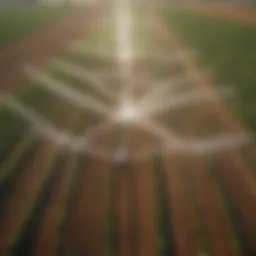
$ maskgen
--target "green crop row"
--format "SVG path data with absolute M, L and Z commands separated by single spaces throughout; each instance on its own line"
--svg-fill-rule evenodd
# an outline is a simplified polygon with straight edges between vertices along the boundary
M 157 206 L 157 210 L 156 212 L 157 216 L 156 220 L 158 229 L 158 233 L 157 240 L 158 238 L 157 249 L 157 255 L 161 256 L 168 255 L 175 255 L 176 251 L 174 234 L 172 231 L 172 225 L 171 212 L 172 210 L 170 206 L 170 195 L 168 192 L 168 184 L 166 178 L 166 172 L 169 170 L 165 170 L 162 162 L 162 158 L 158 156 L 152 157 L 152 163 L 155 181 L 156 190 L 155 190 Z
M 234 23 L 230 21 L 224 21 L 214 17 L 207 17 L 202 14 L 180 8 L 172 7 L 174 8 L 167 8 L 163 11 L 165 19 L 169 23 L 176 33 L 198 57 L 198 63 L 201 68 L 212 71 L 212 79 L 216 86 L 221 85 L 232 85 L 235 91 L 235 98 L 230 102 L 231 106 L 235 113 L 251 130 L 256 131 L 256 86 L 256 75 L 255 71 L 256 61 L 256 28 L 242 24 Z
M 254 28 L 241 26 L 231 22 L 220 21 L 214 18 L 207 18 L 195 13 L 174 7 L 168 8 L 163 11 L 165 19 L 181 40 L 186 43 L 190 50 L 195 51 L 199 66 L 204 70 L 210 68 L 214 71 L 213 82 L 217 84 L 233 85 L 235 89 L 236 95 L 234 100 L 230 102 L 237 115 L 246 123 L 248 127 L 256 131 L 255 117 L 252 113 L 255 108 L 255 103 L 256 91 L 254 87 L 256 80 L 255 72 L 252 71 L 254 66 L 256 66 L 256 47 L 256 31 Z M 237 255 L 252 255 L 250 249 L 244 240 L 240 217 L 233 203 L 233 199 L 229 194 L 229 190 L 225 186 L 223 179 L 217 166 L 214 170 L 211 169 L 214 162 L 207 166 L 206 170 L 210 176 L 214 172 L 212 179 L 213 184 L 218 192 L 218 196 L 223 213 L 227 218 L 231 238 L 236 249 Z M 208 255 L 212 255 L 212 250 L 209 236 L 202 220 L 202 213 L 198 204 L 195 199 L 196 195 L 193 187 L 189 178 L 190 172 L 195 170 L 191 170 L 191 165 L 184 161 L 180 168 L 180 173 L 182 177 L 188 206 L 194 221 L 195 246 L 196 246 L 199 254 L 204 253 Z M 181 134 L 181 127 L 176 127 L 179 122 L 180 111 L 174 111 L 169 115 L 169 119 L 165 120 L 167 125 L 176 130 L 177 134 Z M 166 74 L 171 76 L 173 67 L 166 65 L 160 74 L 156 74 L 160 80 Z M 166 239 L 167 235 L 166 231 L 160 231 L 162 239 Z M 163 208 L 166 202 L 160 202 L 159 209 Z M 160 43 L 155 42 L 155 47 L 162 48 Z M 249 118 L 248 113 L 252 114 Z M 220 87 L 216 86 L 216 90 Z M 248 96 L 250 90 L 251 95 Z M 165 245 L 165 249 L 169 247 Z M 210 124 L 204 124 L 209 126 Z
M 27 210 L 27 213 L 14 240 L 12 245 L 10 246 L 9 251 L 11 255 L 16 255 L 19 253 L 23 255 L 29 255 L 31 248 L 31 241 L 33 239 L 35 232 L 38 228 L 43 216 L 48 201 L 51 194 L 55 187 L 58 182 L 58 179 L 61 174 L 61 171 L 64 163 L 65 155 L 61 154 L 61 152 L 57 152 L 53 155 L 47 168 L 45 176 L 38 189 L 37 188 L 36 196 Z
M 23 119 L 14 112 L 7 107 L 1 106 L 0 111 L 0 120 L 1 124 L 0 131 L 0 136 L 1 142 L 0 149 L 1 157 L 0 180 L 0 186 L 3 187 L 5 182 L 16 175 L 20 168 L 20 162 L 23 162 L 27 157 L 29 153 L 36 145 L 36 140 L 33 136 L 31 128 L 30 123 Z M 39 88 L 30 85 L 23 91 L 13 96 L 19 100 L 19 101 L 23 102 L 34 110 L 42 113 L 49 116 L 49 110 L 47 114 L 47 110 L 46 107 L 51 99 L 47 93 L 43 91 Z
M 17 142 L 21 140 L 24 134 L 28 132 L 29 127 L 27 122 L 21 119 L 18 115 L 8 108 L 4 106 L 0 106 L 0 124 L 1 122 L 0 131 L 0 135 L 1 143 L 0 148 L 1 158 L 1 162 L 5 161 L 6 158 L 13 148 Z M 23 101 L 30 105 L 35 109 L 43 111 L 44 105 L 46 99 L 40 90 L 28 88 L 17 95 L 16 96 L 17 99 L 23 102 Z
M 72 8 L 69 6 L 46 6 L 31 4 L 29 5 L 25 5 L 11 6 L 3 8 L 0 12 L 0 45 L 6 45 L 20 38 L 21 37 L 26 35 L 39 28 L 47 25 L 71 13 Z
M 34 235 L 38 230 L 47 206 L 47 204 L 61 173 L 65 157 L 60 151 L 52 157 L 51 162 L 47 168 L 45 176 L 42 181 L 36 192 L 35 197 L 28 208 L 27 213 L 11 246 L 9 251 L 11 255 L 23 254 L 27 254 L 31 253 L 32 243 L 34 240 Z M 1 127 L 2 145 L 7 145 L 2 150 L 3 154 L 5 151 L 6 159 L 2 165 L 1 176 L 5 184 L 7 179 L 10 184 L 19 177 L 19 173 L 24 166 L 23 159 L 31 158 L 32 149 L 36 144 L 27 130 L 29 126 L 27 122 L 23 122 L 18 116 L 16 119 L 9 109 L 3 108 L 0 113 L 0 120 L 5 121 L 5 125 Z M 62 99 L 56 101 L 57 97 L 46 90 L 42 87 L 35 87 L 35 81 L 26 91 L 16 96 L 19 100 L 32 107 L 32 109 L 44 114 L 48 118 L 55 120 L 69 118 L 70 113 L 74 114 L 70 111 L 71 105 Z M 84 170 L 80 169 L 84 166 L 80 157 L 79 160 L 74 168 L 74 172 L 67 188 L 67 201 L 63 208 L 63 216 L 60 216 L 60 235 L 59 248 L 60 252 L 65 239 L 66 228 L 70 216 L 71 204 L 75 202 L 74 198 L 76 194 L 76 191 L 79 186 L 80 177 Z M 95 124 L 98 120 L 97 116 L 86 111 L 81 110 L 80 119 L 76 127 L 72 127 L 75 133 L 85 129 L 92 124 Z M 71 87 L 78 89 L 78 87 L 82 88 L 82 83 L 72 76 L 68 76 L 63 72 L 56 72 L 53 67 L 49 74 L 55 78 L 65 82 Z M 88 86 L 84 85 L 83 89 L 85 93 L 90 93 L 95 96 L 95 92 Z M 52 108 L 52 104 L 58 105 L 56 112 L 54 106 Z M 10 147 L 10 138 L 14 144 Z M 16 131 L 20 136 L 14 136 Z M 58 108 L 61 104 L 64 107 Z M 7 152 L 6 147 L 10 148 Z M 98 66 L 98 60 L 95 65 Z
M 86 162 L 87 159 L 82 157 L 78 157 L 76 165 L 74 168 L 74 173 L 72 176 L 67 188 L 67 194 L 65 204 L 63 207 L 62 217 L 60 215 L 59 232 L 58 255 L 63 255 L 65 251 L 67 242 L 67 236 L 69 232 L 70 218 L 73 212 L 72 211 L 76 202 L 77 194 L 79 190 L 83 175 L 85 170 L 84 169 Z

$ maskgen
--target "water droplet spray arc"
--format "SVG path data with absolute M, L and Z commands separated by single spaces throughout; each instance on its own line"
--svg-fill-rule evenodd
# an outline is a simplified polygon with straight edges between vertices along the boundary
M 133 46 L 133 24 L 132 11 L 131 0 L 114 0 L 115 18 L 115 32 L 117 51 L 117 57 L 118 69 L 120 76 L 120 84 L 121 82 L 119 108 L 117 116 L 121 122 L 131 121 L 135 118 L 137 110 L 134 104 L 133 99 L 133 92 L 134 81 L 132 80 L 133 74 L 133 70 L 135 50 Z
M 14 99 L 10 96 L 1 94 L 2 98 L 1 103 L 7 106 L 16 113 L 33 124 L 35 128 L 44 136 L 50 139 L 56 143 L 74 152 L 84 152 L 101 157 L 106 158 L 119 159 L 116 161 L 124 161 L 127 157 L 128 150 L 125 143 L 121 142 L 121 150 L 117 149 L 116 155 L 107 147 L 103 149 L 93 144 L 93 138 L 100 136 L 113 126 L 120 124 L 125 132 L 127 126 L 134 125 L 157 139 L 161 145 L 166 145 L 166 152 L 176 151 L 191 154 L 201 154 L 214 152 L 234 147 L 248 142 L 251 138 L 246 134 L 225 134 L 217 136 L 213 138 L 204 138 L 192 140 L 188 140 L 172 132 L 171 127 L 164 124 L 160 123 L 154 118 L 158 112 L 169 111 L 197 102 L 207 101 L 211 100 L 212 95 L 204 92 L 193 89 L 179 94 L 176 89 L 185 83 L 190 83 L 193 79 L 186 74 L 179 75 L 178 78 L 171 77 L 162 85 L 150 80 L 147 89 L 140 98 L 136 97 L 137 89 L 137 85 L 135 67 L 137 68 L 137 60 L 139 53 L 135 51 L 134 36 L 135 26 L 132 0 L 113 0 L 114 19 L 113 23 L 114 31 L 115 50 L 114 58 L 117 65 L 117 74 L 120 79 L 119 92 L 112 90 L 107 82 L 97 75 L 97 70 L 92 72 L 86 67 L 75 64 L 69 61 L 58 61 L 54 63 L 54 68 L 65 73 L 84 81 L 85 85 L 90 84 L 99 94 L 110 99 L 111 105 L 85 92 L 82 94 L 75 88 L 65 82 L 55 78 L 46 72 L 32 66 L 25 69 L 26 74 L 32 82 L 46 90 L 56 97 L 78 107 L 82 110 L 90 111 L 95 115 L 99 116 L 101 121 L 97 126 L 86 128 L 82 134 L 78 136 L 70 131 L 66 132 L 62 132 L 44 117 L 29 107 Z M 148 156 L 151 152 L 157 150 L 147 148 L 145 144 L 145 148 L 142 155 L 138 151 L 132 156 L 139 158 L 143 155 Z M 180 53 L 176 53 L 178 56 L 173 63 L 181 61 L 188 56 L 180 56 Z M 156 64 L 163 59 L 157 55 L 159 54 L 156 50 Z M 168 58 L 174 58 L 174 56 L 166 56 Z M 163 102 L 163 94 L 165 97 L 165 102 Z

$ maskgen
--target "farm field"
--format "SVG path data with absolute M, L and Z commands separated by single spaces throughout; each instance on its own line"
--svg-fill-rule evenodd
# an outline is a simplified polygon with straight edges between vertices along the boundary
M 171 23 L 173 28 L 182 39 L 195 51 L 195 55 L 198 55 L 198 63 L 203 70 L 209 71 L 213 84 L 219 86 L 228 84 L 234 87 L 236 96 L 232 106 L 234 111 L 242 121 L 246 123 L 250 129 L 256 130 L 255 117 L 254 108 L 255 110 L 255 88 L 256 78 L 254 70 L 256 63 L 256 28 L 228 21 L 219 20 L 218 17 L 207 17 L 186 9 L 178 8 L 174 8 L 166 11 L 166 19 Z
M 65 5 L 61 6 L 50 6 L 52 7 L 33 5 L 21 5 L 17 6 L 12 6 L 3 7 L 0 10 L 0 48 L 9 44 L 31 33 L 36 30 L 51 24 L 68 15 L 75 11 L 75 8 L 71 8 Z
M 255 4 L 251 3 L 246 4 L 242 4 L 214 3 L 207 3 L 205 4 L 195 4 L 183 6 L 184 7 L 190 10 L 192 10 L 200 13 L 204 15 L 204 16 L 215 17 L 228 21 L 231 21 L 237 23 L 241 23 L 248 26 L 254 26 L 255 28 L 256 22 L 255 14 L 256 12 Z
M 0 255 L 67 256 L 71 255 L 170 256 L 253 256 L 256 252 L 256 180 L 255 143 L 252 136 L 256 132 L 255 89 L 256 77 L 252 69 L 256 64 L 256 39 L 255 28 L 204 16 L 184 8 L 176 7 L 154 10 L 143 11 L 138 8 L 133 14 L 134 23 L 133 40 L 134 60 L 128 57 L 129 47 L 123 40 L 122 48 L 126 45 L 126 51 L 119 53 L 127 62 L 118 63 L 118 42 L 112 10 L 105 7 L 104 11 L 97 7 L 81 11 L 81 15 L 70 20 L 66 18 L 58 26 L 32 38 L 24 32 L 25 47 L 17 41 L 15 50 L 11 50 L 3 59 L 12 59 L 5 68 L 6 74 L 0 72 L 0 81 L 5 81 L 0 96 L 1 103 L 0 110 Z M 133 87 L 134 106 L 140 115 L 133 120 L 122 115 L 122 94 L 126 84 Z M 124 22 L 121 32 L 126 31 Z M 53 38 L 48 44 L 46 38 Z M 11 73 L 17 79 L 10 79 Z
M 57 22 L 48 20 L 48 25 L 45 25 L 45 28 L 39 28 L 35 31 L 30 33 L 26 36 L 26 32 L 23 33 L 23 37 L 16 40 L 0 49 L 0 77 L 1 89 L 11 91 L 20 91 L 21 83 L 25 78 L 22 69 L 26 63 L 34 62 L 41 65 L 45 65 L 45 60 L 61 55 L 71 41 L 82 35 L 86 29 L 88 21 L 94 16 L 95 10 L 84 7 L 78 9 L 70 7 L 69 15 L 65 16 L 62 12 L 63 17 L 62 20 Z M 52 7 L 52 11 L 49 7 L 41 7 L 45 11 L 41 11 L 46 15 L 48 13 L 48 17 L 56 11 L 56 18 L 61 10 L 56 7 Z M 24 29 L 29 27 L 34 22 L 27 23 L 23 21 L 23 23 Z M 5 37 L 5 30 L 1 31 L 3 38 Z M 11 27 L 11 33 L 15 33 Z M 16 33 L 21 33 L 19 29 Z M 18 19 L 16 15 L 14 19 Z M 21 13 L 25 11 L 22 9 Z M 31 20 L 34 21 L 35 17 Z M 31 9 L 27 7 L 29 11 Z M 46 8 L 48 8 L 46 12 Z

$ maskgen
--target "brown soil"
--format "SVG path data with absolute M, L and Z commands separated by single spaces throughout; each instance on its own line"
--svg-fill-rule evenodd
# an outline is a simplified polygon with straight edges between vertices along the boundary
M 247 239 L 250 243 L 251 250 L 255 250 L 256 232 L 256 223 L 252 213 L 256 213 L 255 181 L 238 151 L 234 150 L 217 157 L 215 160 L 218 164 L 220 174 L 232 196 L 242 220 L 244 232 L 246 233 Z M 191 169 L 192 174 L 190 178 L 195 188 L 199 205 L 203 213 L 203 222 L 209 236 L 209 242 L 212 246 L 215 255 L 233 255 L 230 238 L 225 227 L 225 216 L 222 214 L 214 186 L 210 178 L 205 172 L 202 160 L 192 160 Z M 223 127 L 230 132 L 240 132 L 246 129 L 232 116 L 225 105 L 217 97 L 211 84 L 199 71 L 195 62 L 191 59 L 187 59 L 185 64 L 188 71 L 197 75 L 196 84 L 198 88 L 212 93 L 215 102 L 211 106 L 211 110 L 210 115 L 215 115 L 214 122 L 207 126 Z M 183 51 L 187 48 L 176 35 L 174 31 L 163 23 L 160 18 L 156 18 L 156 26 L 158 33 L 174 51 Z M 194 123 L 194 115 L 192 120 L 190 114 L 187 119 Z M 189 131 L 193 133 L 194 130 Z
M 59 22 L 20 41 L 3 49 L 0 55 L 0 79 L 2 90 L 14 91 L 21 89 L 24 78 L 22 71 L 23 65 L 28 62 L 32 62 L 42 65 L 50 58 L 58 56 L 62 54 L 72 41 L 83 35 L 89 22 L 96 15 L 96 10 L 90 10 L 81 10 L 69 19 Z M 41 144 L 30 160 L 23 168 L 21 176 L 12 185 L 10 195 L 2 211 L 0 220 L 1 224 L 0 237 L 1 237 L 0 246 L 0 254 L 5 255 L 8 248 L 14 241 L 21 227 L 22 222 L 29 212 L 31 205 L 37 194 L 38 189 L 42 183 L 48 172 L 48 168 L 55 153 L 56 147 L 47 141 Z M 58 204 L 61 204 L 61 196 L 64 192 L 60 189 L 65 186 L 65 182 L 67 182 L 69 174 L 70 170 L 66 170 L 66 175 L 62 175 L 57 193 L 51 200 L 57 199 L 54 206 L 50 203 L 50 207 L 46 211 L 46 219 L 44 219 L 44 227 L 39 228 L 40 243 L 35 244 L 36 250 L 48 245 L 44 250 L 49 249 L 46 254 L 40 253 L 43 255 L 54 255 L 56 248 L 56 239 L 55 235 L 58 223 L 54 221 L 62 216 L 58 214 L 62 211 L 58 208 Z M 69 120 L 57 120 L 62 124 L 62 128 L 67 128 L 70 124 L 70 120 L 75 115 L 69 115 Z M 56 107 L 56 102 L 53 106 L 54 110 Z M 35 255 L 40 255 L 37 250 Z M 49 242 L 48 238 L 54 238 Z M 58 111 L 52 111 L 56 114 Z M 72 164 L 72 161 L 68 167 Z
M 192 10 L 197 11 L 205 15 L 210 16 L 216 17 L 236 22 L 243 24 L 252 26 L 256 26 L 256 8 L 254 7 L 246 7 L 240 6 L 242 7 L 230 5 L 190 5 L 185 7 L 188 8 Z
M 21 176 L 13 182 L 8 200 L 1 215 L 0 219 L 2 226 L 0 233 L 1 241 L 0 251 L 2 255 L 5 255 L 6 251 L 10 245 L 14 242 L 17 235 L 20 230 L 22 223 L 30 212 L 27 212 L 31 209 L 33 201 L 36 197 L 38 193 L 38 190 L 51 169 L 52 160 L 53 160 L 57 153 L 56 145 L 47 140 L 40 143 L 37 150 L 32 157 L 21 170 Z M 67 128 L 71 126 L 74 115 L 69 115 L 69 118 L 65 118 L 64 120 L 57 115 L 58 111 L 57 110 L 61 107 L 61 103 L 51 102 L 53 106 L 52 109 L 47 109 L 50 113 L 52 119 L 54 114 L 58 124 L 62 123 L 62 128 Z M 51 232 L 55 226 L 53 225 L 47 232 Z M 56 111 L 49 111 L 54 109 Z M 39 232 L 41 231 L 39 227 Z
M 145 256 L 143 255 L 152 256 L 157 255 L 158 228 L 157 217 L 157 205 L 156 188 L 151 155 L 143 159 L 131 160 L 118 170 L 118 187 L 117 210 L 119 249 L 119 255 L 126 256 L 132 255 Z M 128 126 L 121 141 L 119 143 L 124 145 L 129 149 L 131 157 L 137 158 L 136 152 L 151 147 L 151 138 L 143 132 Z M 140 69 L 137 75 L 139 82 L 136 88 L 136 95 L 138 96 L 143 92 L 146 81 L 145 73 Z
M 37 234 L 34 246 L 33 255 L 42 256 L 46 255 L 53 256 L 57 255 L 60 235 L 60 230 L 61 218 L 64 214 L 66 198 L 70 181 L 74 173 L 78 158 L 76 154 L 68 157 L 66 164 L 66 166 L 62 172 L 62 174 L 54 191 L 51 196 L 50 201 L 45 212 L 43 220 L 38 230 L 38 234 Z
M 105 161 L 93 159 L 87 159 L 84 168 L 83 173 L 76 198 L 74 198 L 75 204 L 70 217 L 70 223 L 67 240 L 67 243 L 65 251 L 65 255 L 104 255 L 106 243 L 105 236 L 106 225 L 109 194 L 109 164 Z
M 65 164 L 61 172 L 62 172 L 56 185 L 47 204 L 43 219 L 38 228 L 37 234 L 35 235 L 33 255 L 46 255 L 53 256 L 57 254 L 58 250 L 59 241 L 60 235 L 60 231 L 61 219 L 65 210 L 66 199 L 68 192 L 68 188 L 78 162 L 78 155 L 74 154 L 75 155 L 68 155 L 65 160 Z M 77 123 L 77 120 L 79 116 L 79 111 L 75 108 L 71 111 L 69 111 L 69 116 L 66 120 L 62 120 L 62 128 L 64 127 L 72 129 Z
M 0 85 L 1 90 L 13 91 L 20 90 L 24 83 L 24 75 L 23 70 L 25 66 L 30 63 L 41 65 L 45 65 L 48 60 L 55 57 L 60 56 L 66 51 L 71 42 L 85 34 L 85 30 L 88 26 L 88 22 L 96 15 L 96 10 L 91 10 L 87 8 L 78 12 L 65 20 L 60 21 L 29 36 L 0 50 Z
M 157 209 L 156 192 L 151 159 L 145 159 L 136 162 L 132 161 L 116 170 L 117 188 L 114 195 L 114 211 L 116 215 L 118 247 L 118 255 L 125 256 L 157 256 L 157 244 L 158 234 L 156 220 Z M 92 158 L 86 156 L 82 174 L 74 199 L 74 208 L 70 209 L 68 229 L 62 255 L 77 255 L 100 256 L 105 255 L 107 219 L 110 203 L 110 165 L 109 161 Z M 43 64 L 47 56 L 56 56 L 62 53 L 71 40 L 84 33 L 88 16 L 84 15 L 78 15 L 70 21 L 58 24 L 54 27 L 43 31 L 29 39 L 25 39 L 20 44 L 11 47 L 0 59 L 1 66 L 7 73 L 0 74 L 3 84 L 3 89 L 10 90 L 18 90 L 23 78 L 21 67 L 23 63 L 30 61 Z M 204 158 L 189 158 L 189 167 L 186 171 L 188 181 L 194 192 L 191 196 L 196 203 L 199 211 L 204 230 L 214 255 L 234 256 L 235 254 L 227 224 L 227 217 L 223 210 L 218 192 L 215 183 L 207 170 Z M 5 255 L 6 249 L 12 242 L 35 196 L 38 188 L 46 174 L 46 168 L 55 150 L 54 146 L 47 142 L 40 147 L 31 161 L 24 167 L 24 171 L 19 179 L 12 186 L 12 193 L 0 219 L 0 254 Z M 191 212 L 187 196 L 185 192 L 186 186 L 180 171 L 184 158 L 173 155 L 162 157 L 165 179 L 168 211 L 171 221 L 170 233 L 174 236 L 174 245 L 178 256 L 198 256 L 196 245 L 195 229 L 198 221 Z M 255 202 L 255 182 L 245 165 L 244 161 L 239 152 L 234 150 L 222 157 L 218 156 L 215 160 L 219 167 L 219 172 L 232 196 L 242 220 L 243 227 L 252 248 L 256 240 Z M 78 173 L 73 173 L 78 156 L 70 156 L 66 160 L 60 179 L 52 194 L 47 206 L 42 220 L 35 235 L 34 255 L 57 255 L 58 246 L 61 238 L 60 227 L 62 214 L 67 210 L 66 199 L 71 178 Z M 232 131 L 242 131 L 246 129 L 232 117 L 228 109 L 215 94 L 211 83 L 201 75 L 196 64 L 188 59 L 185 64 L 188 70 L 196 74 L 198 79 L 196 83 L 198 88 L 211 92 L 215 100 L 209 109 L 198 109 L 197 115 L 191 115 L 190 111 L 186 113 L 188 124 L 182 123 L 181 129 L 194 136 L 199 132 L 199 125 L 211 116 L 214 121 L 206 128 L 210 131 L 213 125 L 216 131 L 223 128 Z M 156 17 L 156 28 L 158 35 L 168 45 L 176 50 L 182 51 L 187 48 L 177 37 L 161 20 Z M 148 145 L 152 143 L 147 134 L 135 131 L 128 141 L 130 150 L 141 145 Z M 76 122 L 71 118 L 63 123 L 63 127 L 71 127 Z M 111 136 L 105 135 L 100 141 L 105 144 L 111 144 Z M 4 59 L 8 62 L 4 68 Z M 10 79 L 11 70 L 14 74 Z
M 136 212 L 137 234 L 137 255 L 142 256 L 146 255 L 149 256 L 153 256 L 157 254 L 157 239 L 158 237 L 156 217 L 157 215 L 157 208 L 156 189 L 154 179 L 152 160 L 151 156 L 148 156 L 147 158 L 135 161 L 132 165 L 132 171 L 134 172 L 135 178 L 136 204 L 137 208 Z M 132 143 L 131 148 L 132 152 L 138 150 L 140 146 L 148 148 L 149 147 L 150 139 L 147 135 L 139 131 L 138 131 L 132 136 L 131 143 Z
M 137 221 L 136 215 L 137 211 L 136 196 L 137 196 L 136 185 L 135 186 L 136 181 L 134 173 L 130 165 L 129 166 L 125 166 L 117 170 L 117 180 L 116 203 L 116 209 L 118 236 L 118 255 L 125 256 L 136 255 L 138 250 L 137 243 L 138 236 L 137 231 Z
M 198 254 L 196 248 L 196 241 L 194 231 L 194 225 L 195 227 L 194 219 L 190 210 L 188 203 L 189 198 L 186 198 L 186 194 L 184 188 L 184 181 L 181 174 L 181 168 L 178 166 L 179 158 L 174 156 L 164 157 L 163 161 L 165 172 L 167 188 L 168 202 L 168 207 L 170 216 L 172 221 L 172 225 L 174 238 L 174 242 L 176 249 L 177 255 L 188 256 L 197 256 Z
M 36 196 L 36 192 L 45 176 L 47 171 L 47 167 L 50 163 L 55 150 L 54 146 L 48 143 L 44 143 L 38 150 L 35 155 L 28 164 L 24 167 L 25 171 L 22 171 L 22 174 L 16 182 L 12 185 L 10 198 L 9 196 L 7 203 L 4 207 L 4 210 L 1 215 L 0 221 L 1 225 L 0 238 L 0 255 L 6 255 L 6 251 L 13 241 L 19 230 L 22 222 L 28 213 L 28 211 L 31 207 L 31 204 Z

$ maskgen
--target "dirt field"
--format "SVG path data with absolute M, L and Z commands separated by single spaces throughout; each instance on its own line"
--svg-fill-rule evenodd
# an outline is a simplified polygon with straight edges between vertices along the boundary
M 247 6 L 249 7 L 244 6 L 224 5 L 190 5 L 186 7 L 192 10 L 198 11 L 204 15 L 215 17 L 228 20 L 247 25 L 256 26 L 256 8 L 253 6 Z
M 62 210 L 62 202 L 65 198 L 65 193 L 67 189 L 67 185 L 72 167 L 73 161 L 70 156 L 70 165 L 68 160 L 66 170 L 63 166 L 63 174 L 57 176 L 57 182 L 51 190 L 51 203 L 49 203 L 45 211 L 45 218 L 42 226 L 37 228 L 38 235 L 33 238 L 33 231 L 35 232 L 32 219 L 26 219 L 30 213 L 40 215 L 34 206 L 34 202 L 38 197 L 40 193 L 45 194 L 45 191 L 40 191 L 40 189 L 47 180 L 52 168 L 60 168 L 62 167 L 52 166 L 58 150 L 52 143 L 47 141 L 38 144 L 37 149 L 34 153 L 21 168 L 18 180 L 14 181 L 8 189 L 8 196 L 2 206 L 1 217 L 1 241 L 0 250 L 2 255 L 5 255 L 10 249 L 15 255 L 17 252 L 22 253 L 36 255 L 45 255 L 45 249 L 47 255 L 56 255 L 58 247 L 58 232 Z M 72 42 L 80 36 L 84 36 L 91 19 L 95 17 L 96 11 L 86 8 L 73 16 L 67 20 L 55 24 L 38 32 L 2 49 L 0 56 L 0 63 L 1 69 L 0 78 L 2 90 L 13 91 L 24 89 L 25 81 L 23 71 L 24 65 L 30 62 L 43 65 L 53 57 L 60 56 Z M 59 116 L 52 117 L 58 126 L 65 128 L 72 127 L 74 122 L 74 117 L 68 108 L 67 116 L 70 118 L 61 119 L 61 121 Z M 52 108 L 48 105 L 48 111 L 55 115 L 64 108 L 51 101 Z M 25 229 L 20 228 L 26 222 Z M 23 241 L 19 241 L 20 235 Z
M 255 212 L 255 179 L 251 176 L 251 172 L 247 168 L 246 164 L 239 151 L 232 151 L 220 157 L 218 155 L 214 160 L 217 164 L 217 169 L 231 195 L 234 201 L 240 216 L 243 228 L 248 244 L 247 252 L 252 256 L 255 251 L 255 238 L 256 223 L 250 212 Z M 190 177 L 191 181 L 194 185 L 198 199 L 199 206 L 202 210 L 202 216 L 209 242 L 215 255 L 234 255 L 231 240 L 225 227 L 226 217 L 222 215 L 218 201 L 216 191 L 211 183 L 212 182 L 210 177 L 207 178 L 203 160 L 192 159 L 189 172 L 195 172 Z M 225 127 L 231 131 L 244 129 L 234 119 L 223 104 L 216 98 L 215 102 L 211 107 L 211 111 L 206 115 L 214 115 L 216 122 L 212 123 L 213 121 L 209 123 L 209 130 L 216 126 L 217 131 L 221 131 Z M 162 34 L 162 38 L 177 50 L 184 51 L 186 47 L 169 28 L 165 27 L 163 23 L 157 24 L 158 31 Z M 214 96 L 213 88 L 208 80 L 200 74 L 195 64 L 192 60 L 188 60 L 186 64 L 188 70 L 198 73 L 196 85 L 203 90 L 210 90 Z M 195 118 L 193 114 L 188 113 L 188 119 L 185 127 L 188 127 L 188 123 L 194 123 L 189 118 Z M 202 110 L 197 110 L 195 114 L 199 115 Z M 193 133 L 194 127 L 187 131 Z M 201 118 L 198 123 L 204 122 Z M 197 127 L 195 131 L 200 132 Z M 207 205 L 210 201 L 211 203 Z
M 84 35 L 89 22 L 95 15 L 95 10 L 84 9 L 72 15 L 68 19 L 59 21 L 54 24 L 43 29 L 35 32 L 31 35 L 21 39 L 21 40 L 5 47 L 0 50 L 0 81 L 2 90 L 13 91 L 20 90 L 24 79 L 24 74 L 23 70 L 28 63 L 32 63 L 41 65 L 45 65 L 49 59 L 60 56 L 64 53 L 71 42 Z
M 114 255 L 129 256 L 151 256 L 162 255 L 193 256 L 205 255 L 224 256 L 254 256 L 256 251 L 256 197 L 255 180 L 238 148 L 222 154 L 218 154 L 208 157 L 179 155 L 174 152 L 166 153 L 156 156 L 150 155 L 137 161 L 133 159 L 127 163 L 119 165 L 114 163 L 109 159 L 99 159 L 85 154 L 77 155 L 68 155 L 47 141 L 40 143 L 34 154 L 23 167 L 19 178 L 15 177 L 0 213 L 0 254 L 5 256 L 10 249 L 13 255 L 72 256 L 80 255 L 97 256 L 106 255 L 107 247 Z M 67 45 L 80 35 L 84 35 L 86 28 L 96 13 L 86 11 L 70 20 L 47 29 L 10 47 L 0 55 L 0 66 L 4 69 L 0 73 L 0 81 L 4 90 L 20 90 L 23 78 L 21 67 L 28 62 L 35 62 L 42 65 L 50 57 L 61 55 Z M 217 96 L 210 81 L 201 74 L 196 62 L 189 58 L 182 62 L 186 70 L 195 74 L 195 87 L 211 93 L 214 101 L 203 107 L 197 106 L 177 112 L 176 126 L 182 134 L 194 138 L 202 133 L 209 134 L 222 131 L 237 132 L 245 132 L 245 128 L 231 114 L 228 108 Z M 166 25 L 158 15 L 152 14 L 154 18 L 154 33 L 171 51 L 185 52 L 187 47 L 170 27 Z M 80 125 L 85 119 L 79 108 L 61 109 L 66 112 L 64 118 L 57 115 L 61 106 L 52 101 L 48 108 L 62 129 L 84 129 Z M 132 156 L 141 145 L 151 147 L 154 143 L 151 136 L 139 130 L 132 128 L 126 135 L 125 145 L 129 148 Z M 235 217 L 230 217 L 222 192 L 222 186 L 226 189 L 226 193 L 234 206 Z M 115 134 L 106 134 L 99 138 L 98 143 L 112 147 Z M 159 120 L 166 123 L 169 115 L 159 115 Z M 60 161 L 55 164 L 51 159 L 58 153 Z M 238 223 L 240 230 L 231 230 L 233 222 Z M 112 232 L 113 240 L 109 242 L 108 224 Z M 160 193 L 164 210 L 160 212 L 159 208 Z M 256 153 L 253 145 L 247 152 Z M 161 151 L 165 151 L 162 144 L 158 144 Z M 153 158 L 157 158 L 158 164 L 153 164 Z M 240 233 L 245 240 L 238 241 Z M 142 70 L 137 73 L 145 78 Z M 143 88 L 137 88 L 139 93 L 143 92 Z M 161 174 L 163 180 L 157 181 Z M 113 180 L 115 184 L 112 192 Z

